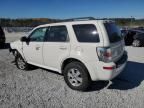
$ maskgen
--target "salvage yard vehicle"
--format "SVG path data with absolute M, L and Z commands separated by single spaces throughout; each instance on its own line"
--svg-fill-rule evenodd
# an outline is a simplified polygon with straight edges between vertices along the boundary
M 139 33 L 141 34 L 138 34 L 134 36 L 134 40 L 132 44 L 135 48 L 136 47 L 144 46 L 144 33 Z
M 127 60 L 127 53 L 125 49 L 124 39 L 122 38 L 121 33 L 119 29 L 113 21 L 105 20 L 98 20 L 91 18 L 80 18 L 70 19 L 63 22 L 49 24 L 41 25 L 33 29 L 31 33 L 27 36 L 23 37 L 18 41 L 10 43 L 10 52 L 14 52 L 16 64 L 19 69 L 26 70 L 30 64 L 40 67 L 58 72 L 64 75 L 64 79 L 69 87 L 75 90 L 86 90 L 89 86 L 91 81 L 106 80 L 110 80 L 114 78 L 120 74 L 126 66 Z
M 130 29 L 126 30 L 121 30 L 122 34 L 124 34 L 124 38 L 126 46 L 127 45 L 132 45 L 134 41 L 134 36 L 139 34 L 144 33 L 144 31 L 135 29 Z
M 0 46 L 5 44 L 5 40 L 6 40 L 4 31 L 3 30 L 1 26 L 0 27 Z

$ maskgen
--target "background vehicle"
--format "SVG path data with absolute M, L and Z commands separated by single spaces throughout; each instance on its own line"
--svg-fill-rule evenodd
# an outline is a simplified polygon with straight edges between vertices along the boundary
M 127 36 L 128 30 L 123 29 L 121 30 L 122 36 L 124 36 L 125 38 L 126 34 Z
M 135 28 L 132 29 L 144 31 L 144 27 L 137 27 Z
M 0 45 L 4 45 L 5 43 L 5 34 L 1 26 L 0 27 Z
M 76 19 L 68 20 L 67 22 L 63 22 L 43 25 L 34 28 L 32 32 L 26 37 L 22 37 L 20 41 L 17 41 L 10 44 L 11 48 L 10 50 L 16 55 L 15 59 L 17 67 L 23 70 L 27 69 L 30 64 L 62 73 L 67 84 L 71 88 L 77 90 L 86 90 L 89 86 L 91 81 L 104 80 L 110 80 L 114 78 L 122 72 L 126 64 L 127 60 L 127 54 L 124 49 L 124 40 L 121 35 L 120 31 L 113 21 L 103 20 L 96 20 L 92 18 L 87 19 Z
M 139 33 L 141 34 L 138 34 L 134 36 L 134 40 L 132 45 L 135 47 L 137 47 L 144 46 L 144 33 Z
M 134 40 L 134 36 L 138 34 L 144 33 L 144 31 L 140 30 L 133 29 L 130 29 L 126 30 L 121 30 L 121 33 L 124 35 L 125 45 L 132 45 L 132 44 Z

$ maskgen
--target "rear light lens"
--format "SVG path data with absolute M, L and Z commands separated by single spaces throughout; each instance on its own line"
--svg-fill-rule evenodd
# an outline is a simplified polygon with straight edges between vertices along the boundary
M 104 48 L 106 47 L 98 47 L 97 49 L 97 53 L 100 61 L 107 62 L 111 62 L 112 60 L 112 52 L 110 48 L 108 47 Z
M 103 67 L 103 69 L 107 70 L 111 70 L 115 69 L 115 66 L 110 66 L 112 67 Z

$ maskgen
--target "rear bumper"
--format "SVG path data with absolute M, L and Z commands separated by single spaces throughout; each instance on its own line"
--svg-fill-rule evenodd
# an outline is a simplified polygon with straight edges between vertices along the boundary
M 128 57 L 127 54 L 127 52 L 125 52 L 121 58 L 116 62 L 112 62 L 108 63 L 101 62 L 97 64 L 99 66 L 95 67 L 93 65 L 94 70 L 95 68 L 95 73 L 97 77 L 94 78 L 94 76 L 92 80 L 94 81 L 99 80 L 110 80 L 114 78 L 120 74 L 124 69 L 126 65 Z M 112 68 L 105 69 L 102 67 L 115 67 L 111 69 Z
M 104 77 L 103 75 L 103 80 L 110 80 L 114 78 L 120 74 L 124 69 L 126 65 L 128 57 L 127 54 L 127 52 L 125 52 L 121 58 L 116 62 L 114 62 L 114 64 L 115 68 L 113 70 L 109 71 L 106 70 L 104 71 L 109 73 L 106 75 L 109 75 Z
M 127 52 L 125 52 L 121 58 L 116 62 L 115 63 L 116 68 L 112 71 L 112 73 L 110 79 L 112 79 L 119 75 L 124 69 L 126 65 L 128 57 L 127 54 Z

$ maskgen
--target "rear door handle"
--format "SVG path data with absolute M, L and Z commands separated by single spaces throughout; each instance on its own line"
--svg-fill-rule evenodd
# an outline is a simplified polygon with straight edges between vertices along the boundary
M 64 50 L 66 50 L 68 48 L 64 46 L 60 46 L 59 49 Z
M 35 49 L 38 50 L 40 49 L 40 46 L 36 46 Z

